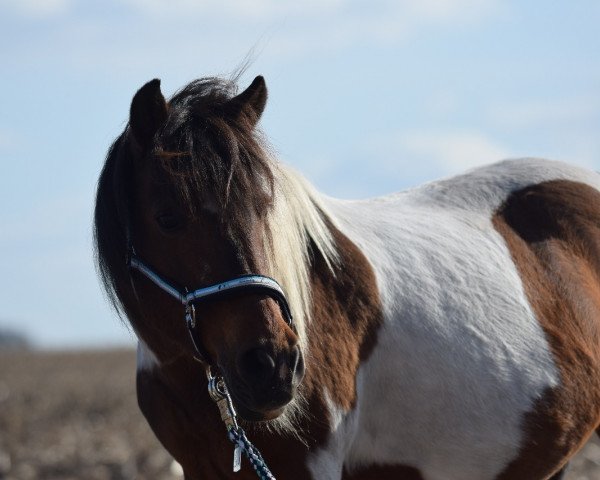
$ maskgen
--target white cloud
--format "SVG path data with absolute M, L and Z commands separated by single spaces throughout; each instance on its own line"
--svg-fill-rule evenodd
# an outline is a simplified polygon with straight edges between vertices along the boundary
M 437 131 L 415 130 L 402 132 L 384 137 L 374 138 L 369 141 L 370 148 L 375 151 L 378 158 L 388 158 L 383 161 L 383 165 L 390 170 L 397 169 L 399 165 L 419 166 L 424 169 L 434 169 L 441 174 L 452 174 L 459 173 L 467 169 L 511 157 L 510 150 L 482 133 L 474 131 Z
M 270 48 L 277 54 L 284 54 L 322 50 L 333 50 L 349 46 L 359 42 L 363 44 L 373 42 L 379 44 L 395 43 L 418 31 L 421 27 L 447 25 L 458 27 L 483 21 L 500 11 L 499 0 L 403 0 L 392 1 L 380 0 L 367 3 L 344 0 L 309 0 L 301 2 L 294 0 L 244 0 L 236 2 L 226 2 L 219 0 L 173 0 L 169 2 L 162 0 L 122 0 L 140 14 L 161 19 L 176 19 L 178 28 L 186 21 L 210 17 L 212 21 L 204 26 L 206 37 L 213 36 L 213 41 L 218 41 L 219 36 L 227 36 L 235 25 L 245 28 L 258 27 L 272 32 Z M 227 27 L 218 32 L 214 27 L 227 19 Z
M 9 147 L 11 142 L 9 136 L 6 132 L 0 131 L 0 151 L 4 150 L 8 147 Z
M 40 18 L 41 17 L 47 17 L 62 14 L 68 11 L 72 4 L 72 0 L 0 0 L 0 11 L 4 10 L 28 17 Z
M 554 99 L 549 100 L 527 101 L 516 103 L 504 103 L 495 105 L 490 109 L 489 114 L 491 120 L 502 127 L 523 128 L 536 128 L 541 125 L 560 124 L 571 124 L 578 121 L 587 121 L 594 117 L 600 117 L 600 96 L 594 95 Z
M 39 68 L 46 65 L 53 69 L 64 68 L 68 70 L 104 72 L 120 69 L 125 73 L 155 72 L 159 68 L 171 72 L 178 69 L 182 72 L 189 72 L 189 65 L 200 64 L 204 71 L 211 71 L 212 66 L 235 65 L 254 45 L 264 59 L 289 60 L 296 56 L 318 55 L 324 52 L 337 52 L 357 46 L 396 45 L 418 35 L 426 36 L 429 28 L 456 28 L 483 22 L 499 12 L 498 0 L 421 0 L 417 2 L 405 0 L 375 0 L 369 3 L 346 0 L 241 0 L 236 2 L 215 0 L 106 0 L 103 6 L 105 13 L 101 15 L 83 7 L 71 8 L 74 0 L 0 0 L 0 11 L 16 12 L 31 17 L 71 13 L 61 17 L 61 22 L 50 25 L 43 42 L 32 49 L 29 36 L 14 41 L 8 60 L 22 67 Z
M 347 0 L 305 0 L 301 2 L 294 0 L 241 0 L 234 2 L 218 0 L 121 0 L 122 3 L 130 5 L 141 13 L 165 17 L 210 13 L 215 15 L 241 18 L 247 21 L 254 19 L 268 19 L 283 18 L 287 16 L 308 17 L 315 17 L 334 14 L 336 22 L 340 20 L 339 15 L 348 17 L 357 16 L 368 20 L 377 19 L 385 26 L 391 19 L 409 24 L 418 21 L 442 23 L 472 23 L 499 11 L 499 0 L 421 0 L 417 2 L 410 0 L 399 0 L 393 1 L 377 0 L 364 4 Z M 57 3 L 62 0 L 46 0 Z M 35 0 L 28 0 L 31 4 Z
M 549 134 L 549 138 L 534 143 L 534 149 L 524 150 L 519 153 L 523 156 L 539 156 L 559 160 L 578 165 L 585 168 L 596 170 L 600 170 L 600 138 L 596 130 L 591 130 L 587 128 L 581 129 L 561 129 L 560 132 L 553 132 Z
M 461 102 L 458 96 L 452 91 L 443 89 L 445 90 L 439 90 L 429 93 L 424 100 L 423 106 L 423 110 L 433 117 L 436 118 L 445 117 L 449 117 L 456 114 L 459 110 L 461 106 Z
M 500 3 L 495 0 L 421 0 L 417 2 L 410 0 L 394 3 L 399 7 L 400 13 L 411 13 L 413 17 L 426 19 L 430 22 L 447 23 L 451 22 L 454 23 L 464 24 L 476 22 L 500 11 Z
M 90 227 L 92 212 L 92 198 L 89 191 L 69 194 L 60 194 L 55 197 L 36 204 L 30 208 L 17 210 L 7 209 L 0 214 L 4 227 L 0 232 L 0 245 L 4 247 L 11 246 L 17 246 L 32 238 L 47 242 L 55 240 L 66 240 L 76 234 L 85 236 Z
M 0 152 L 5 152 L 12 149 L 16 146 L 18 142 L 14 133 L 7 130 L 0 130 Z
M 600 126 L 600 96 L 590 93 L 543 100 L 498 103 L 487 111 L 489 119 L 496 127 L 519 134 L 522 146 L 518 152 L 523 155 L 545 156 L 578 164 L 585 167 L 596 169 L 600 168 L 600 137 L 598 133 Z
M 209 14 L 219 17 L 227 17 L 239 20 L 251 21 L 280 18 L 291 15 L 300 16 L 317 15 L 336 12 L 343 6 L 344 0 L 306 0 L 301 2 L 288 0 L 239 0 L 235 2 L 218 0 L 122 0 L 124 4 L 129 4 L 139 12 L 147 15 L 165 17 L 176 17 L 205 14 Z
M 296 30 L 292 28 L 277 36 L 277 44 L 281 53 L 321 50 L 334 50 L 357 44 L 395 44 L 405 40 L 427 26 L 436 26 L 449 25 L 455 28 L 484 21 L 501 11 L 497 0 L 421 0 L 417 2 L 410 0 L 371 2 L 367 4 L 345 2 L 338 3 L 334 11 L 324 12 L 328 15 L 314 15 L 310 23 L 304 24 L 304 28 Z

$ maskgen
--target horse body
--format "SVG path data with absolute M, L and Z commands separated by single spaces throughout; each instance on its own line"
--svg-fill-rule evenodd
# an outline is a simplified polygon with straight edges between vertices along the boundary
M 330 208 L 342 229 L 364 252 L 376 272 L 385 318 L 371 357 L 361 366 L 357 386 L 358 406 L 355 412 L 337 412 L 350 415 L 338 432 L 341 438 L 351 439 L 345 465 L 406 464 L 418 468 L 424 479 L 495 479 L 516 458 L 527 439 L 523 418 L 548 389 L 560 388 L 560 375 L 548 341 L 523 288 L 523 282 L 504 239 L 493 225 L 493 216 L 511 194 L 528 186 L 556 179 L 567 179 L 600 187 L 600 176 L 562 164 L 537 160 L 521 160 L 502 163 L 386 198 L 357 202 L 330 201 Z M 316 455 L 317 470 L 325 467 Z M 596 426 L 590 421 L 589 432 Z
M 139 338 L 137 384 L 140 407 L 160 441 L 183 466 L 187 480 L 206 478 L 254 478 L 251 469 L 231 473 L 231 448 L 215 406 L 206 390 L 206 361 L 226 379 L 244 425 L 277 477 L 288 479 L 351 480 L 557 480 L 567 461 L 600 423 L 600 176 L 561 163 L 530 159 L 503 162 L 391 196 L 363 201 L 343 201 L 322 197 L 296 174 L 266 157 L 253 131 L 267 99 L 265 83 L 259 76 L 247 90 L 234 97 L 217 82 L 193 83 L 166 103 L 156 80 L 145 85 L 133 100 L 129 127 L 112 147 L 100 180 L 96 212 L 96 237 L 100 268 L 110 296 L 130 320 Z M 198 305 L 196 332 L 208 360 L 199 363 L 183 325 L 183 306 L 137 272 L 126 269 L 124 260 L 132 249 L 172 284 L 196 288 L 247 273 L 267 274 L 281 281 L 296 319 L 293 325 L 286 324 L 276 302 L 267 295 L 248 294 Z

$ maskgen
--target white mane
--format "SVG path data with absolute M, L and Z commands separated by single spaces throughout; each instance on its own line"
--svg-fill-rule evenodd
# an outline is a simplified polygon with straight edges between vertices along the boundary
M 300 340 L 300 345 L 303 350 L 307 348 L 306 325 L 310 321 L 311 309 L 310 265 L 309 248 L 311 242 L 324 258 L 330 268 L 337 262 L 338 258 L 335 245 L 330 232 L 325 223 L 324 216 L 331 218 L 316 191 L 303 177 L 292 169 L 274 161 L 272 167 L 275 180 L 275 197 L 274 206 L 268 216 L 268 228 L 272 237 L 270 242 L 266 240 L 269 274 L 282 285 L 289 303 Z

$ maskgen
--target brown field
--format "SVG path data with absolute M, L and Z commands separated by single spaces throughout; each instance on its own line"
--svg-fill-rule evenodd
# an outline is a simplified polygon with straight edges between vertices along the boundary
M 77 479 L 96 480 L 147 479 L 158 480 L 174 480 L 183 478 L 172 470 L 172 460 L 156 440 L 137 408 L 134 383 L 135 353 L 127 350 L 95 352 L 65 353 L 0 352 L 0 480 L 73 480 Z M 572 463 L 568 480 L 600 480 L 600 443 L 594 438 Z

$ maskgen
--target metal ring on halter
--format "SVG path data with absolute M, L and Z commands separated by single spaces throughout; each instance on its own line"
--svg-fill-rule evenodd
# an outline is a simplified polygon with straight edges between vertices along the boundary
M 221 376 L 216 376 L 212 375 L 211 369 L 209 365 L 206 371 L 207 372 L 208 386 L 208 390 L 211 397 L 214 401 L 218 401 L 229 394 L 224 380 Z
M 211 364 L 210 357 L 201 342 L 196 330 L 196 310 L 193 304 L 189 303 L 185 305 L 185 322 L 193 345 L 196 353 L 194 357 L 196 360 L 209 365 Z
M 213 376 L 209 365 L 206 370 L 206 373 L 208 381 L 208 391 L 211 398 L 218 406 L 222 419 L 229 430 L 230 427 L 238 428 L 236 417 L 236 412 L 230 395 L 223 377 L 219 376 Z

